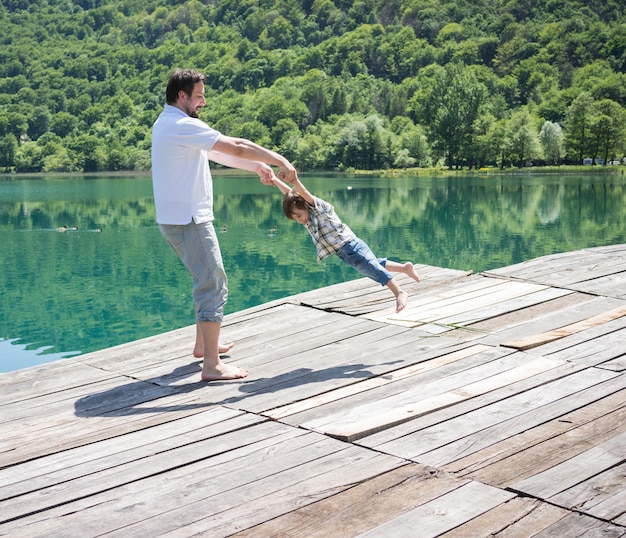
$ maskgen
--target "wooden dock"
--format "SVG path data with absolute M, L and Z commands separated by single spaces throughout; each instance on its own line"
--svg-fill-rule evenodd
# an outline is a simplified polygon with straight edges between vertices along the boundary
M 420 265 L 421 283 L 399 278 L 410 297 L 408 308 L 396 316 L 390 292 L 365 278 L 302 294 L 229 315 L 223 326 L 224 341 L 237 341 L 228 361 L 250 368 L 250 377 L 240 381 L 200 383 L 198 361 L 191 356 L 193 327 L 69 359 L 0 375 L 0 535 L 15 537 L 223 537 L 483 537 L 626 537 L 626 244 L 554 255 L 479 274 Z

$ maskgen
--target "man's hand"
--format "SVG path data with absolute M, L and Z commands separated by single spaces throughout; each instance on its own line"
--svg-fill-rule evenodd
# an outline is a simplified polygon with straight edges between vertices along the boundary
M 292 163 L 287 162 L 286 165 L 279 167 L 279 172 L 278 177 L 288 183 L 293 184 L 298 178 L 296 170 L 291 164 Z

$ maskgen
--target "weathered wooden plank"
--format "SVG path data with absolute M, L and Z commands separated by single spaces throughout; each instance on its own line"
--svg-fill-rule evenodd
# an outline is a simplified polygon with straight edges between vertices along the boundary
M 486 350 L 471 354 L 460 360 L 441 364 L 438 368 L 425 370 L 408 377 L 399 379 L 394 382 L 372 388 L 368 391 L 357 393 L 343 401 L 331 402 L 289 418 L 285 422 L 297 425 L 314 422 L 319 425 L 357 418 L 379 413 L 382 408 L 398 406 L 417 399 L 424 399 L 462 387 L 468 383 L 496 374 L 503 368 L 511 367 L 515 360 L 510 358 L 510 351 L 503 348 L 487 348 Z M 404 353 L 408 353 L 406 365 L 426 362 L 443 355 L 465 349 L 465 344 L 448 350 L 435 349 L 428 353 L 422 353 L 402 346 L 400 355 L 394 353 L 394 357 L 406 358 Z M 402 362 L 398 362 L 395 369 L 402 366 Z
M 462 538 L 496 536 L 506 538 L 526 538 L 533 536 L 569 514 L 570 512 L 566 510 L 535 499 L 516 497 L 486 512 L 451 531 L 443 533 L 437 538 Z
M 592 538 L 618 538 L 626 535 L 626 529 L 624 527 L 601 521 L 583 514 L 571 513 L 539 533 L 532 536 L 535 538 L 587 537 Z
M 621 464 L 570 488 L 550 498 L 551 502 L 568 508 L 577 510 L 607 521 L 615 519 L 626 512 L 626 489 L 624 485 L 624 476 L 626 476 L 626 464 Z
M 378 286 L 369 279 L 365 278 L 360 278 L 355 280 L 300 294 L 296 297 L 301 303 L 320 308 L 329 309 L 345 308 L 347 304 L 351 304 L 355 299 L 363 294 L 376 293 L 383 291 L 389 292 Z M 420 275 L 421 280 L 419 284 L 407 279 L 403 279 L 401 275 L 397 276 L 401 282 L 413 283 L 423 289 L 428 289 L 432 284 L 440 289 L 442 282 L 453 282 L 459 279 L 467 278 L 472 272 L 415 264 L 417 270 Z
M 135 363 L 140 364 L 144 362 L 153 363 L 168 361 L 173 358 L 191 355 L 191 348 L 193 344 L 193 326 L 171 331 L 162 335 L 156 335 L 78 356 L 70 360 L 74 361 L 117 373 L 121 373 L 123 368 L 128 367 Z
M 564 337 L 608 322 L 621 317 L 626 316 L 626 305 L 623 305 L 590 317 L 572 324 L 568 325 L 539 334 L 530 336 L 507 342 L 502 343 L 503 346 L 510 347 L 521 350 L 526 350 Z
M 362 538 L 372 537 L 415 538 L 417 532 L 421 538 L 436 537 L 459 526 L 508 501 L 514 497 L 512 493 L 475 482 L 471 482 L 453 491 L 411 510 L 392 520 L 359 535 Z
M 425 295 L 433 293 L 457 284 L 466 284 L 474 279 L 481 279 L 470 272 L 464 272 L 460 275 L 455 277 L 440 278 L 431 278 L 428 274 L 424 275 L 420 272 L 422 276 L 419 284 L 406 275 L 396 274 L 397 281 L 409 295 L 409 306 L 422 299 Z M 359 316 L 368 314 L 373 315 L 384 310 L 395 311 L 395 300 L 386 287 L 376 286 L 367 298 L 355 297 L 349 301 L 334 305 L 332 309 L 355 316 Z
M 389 321 L 399 321 L 421 323 L 441 322 L 442 319 L 451 318 L 456 318 L 486 307 L 491 307 L 511 299 L 515 299 L 547 289 L 547 286 L 509 281 L 501 281 L 501 283 L 484 291 L 467 294 L 461 296 L 451 304 L 441 302 L 420 308 L 414 308 L 408 307 L 397 315 L 388 316 Z
M 584 372 L 544 385 L 490 405 L 446 422 L 401 438 L 392 443 L 376 446 L 379 450 L 434 466 L 441 467 L 548 421 L 557 419 L 575 408 L 603 398 L 605 385 L 601 383 L 614 376 L 603 372 Z M 613 387 L 614 392 L 625 385 L 620 384 Z
M 162 535 L 188 526 L 188 535 L 196 532 L 211 536 L 224 536 L 241 528 L 242 517 L 246 519 L 248 525 L 259 524 L 294 507 L 288 501 L 300 506 L 327 497 L 378 474 L 405 464 L 402 460 L 352 447 L 332 445 L 329 439 L 320 439 L 303 447 L 302 442 L 308 436 L 300 436 L 296 447 L 293 440 L 275 445 L 242 457 L 235 449 L 225 462 L 220 456 L 188 466 L 182 476 L 174 470 L 165 478 L 160 475 L 122 487 L 123 497 L 104 492 L 91 498 L 89 506 L 70 513 L 65 509 L 65 517 L 54 516 L 52 528 L 46 523 L 46 536 L 62 536 L 65 528 L 77 525 L 89 536 L 109 532 L 113 536 L 145 536 Z M 39 525 L 31 524 L 29 530 L 36 532 L 40 530 Z M 139 504 L 133 500 L 139 494 L 145 501 Z M 228 528 L 229 532 L 212 531 L 218 528 Z M 80 500 L 72 505 L 80 505 Z
M 564 490 L 609 468 L 622 462 L 626 453 L 626 433 L 621 433 L 599 445 L 583 452 L 574 457 L 536 475 L 510 485 L 512 489 L 541 498 L 549 498 Z
M 550 355 L 553 358 L 575 362 L 589 366 L 597 366 L 615 371 L 622 371 L 626 365 L 626 328 L 615 331 L 603 335 L 572 346 Z
M 503 292 L 511 282 L 500 279 L 479 279 L 465 283 L 464 289 L 456 289 L 454 294 L 449 290 L 443 292 L 439 290 L 435 292 L 434 296 L 427 294 L 422 294 L 417 301 L 411 302 L 403 311 L 398 314 L 386 312 L 381 312 L 363 316 L 377 321 L 394 322 L 402 322 L 413 326 L 435 320 L 446 315 L 447 311 L 455 312 L 469 310 L 473 304 L 488 304 Z
M 601 252 L 590 249 L 581 250 L 549 255 L 506 267 L 488 271 L 487 274 L 503 275 L 553 285 L 568 285 L 586 280 L 590 278 L 595 278 L 599 275 L 614 271 L 613 267 L 619 267 L 619 260 L 623 256 L 623 252 L 617 252 L 612 257 L 607 251 Z
M 54 399 L 44 396 L 40 405 L 37 399 L 28 405 L 21 403 L 3 406 L 10 420 L 0 424 L 0 452 L 7 446 L 19 446 L 22 453 L 29 438 L 44 436 L 52 435 L 52 431 L 59 426 L 63 429 L 67 424 L 77 422 L 76 417 L 87 417 L 99 414 L 114 413 L 131 414 L 130 410 L 144 403 L 174 394 L 176 390 L 166 387 L 157 387 L 148 383 L 130 381 L 125 378 L 117 378 L 65 391 L 59 395 L 52 395 Z M 110 400 L 106 396 L 116 397 Z
M 400 515 L 409 509 L 418 506 L 453 490 L 466 483 L 451 476 L 417 464 L 409 464 L 380 475 L 315 503 L 299 507 L 281 516 L 254 527 L 235 533 L 231 538 L 253 538 L 274 536 L 284 538 L 350 538 L 368 530 Z
M 405 366 L 417 363 L 455 349 L 453 345 L 458 346 L 458 339 L 425 339 L 419 334 L 396 327 L 396 332 L 390 329 L 394 326 L 382 325 L 367 321 L 367 327 L 379 327 L 368 332 L 301 352 L 297 352 L 297 341 L 293 354 L 285 357 L 276 367 L 276 372 L 262 372 L 263 376 L 258 379 L 251 379 L 241 386 L 238 406 L 259 413 L 317 395 L 330 390 L 362 381 L 367 378 L 382 375 Z
M 143 391 L 141 382 L 133 382 L 125 385 L 114 384 L 113 388 L 86 396 L 83 400 L 69 401 L 66 409 L 60 409 L 57 414 L 46 415 L 23 426 L 14 428 L 7 438 L 0 441 L 2 448 L 1 464 L 6 466 L 47 454 L 65 450 L 175 420 L 182 417 L 198 413 L 216 404 L 210 400 L 213 394 L 196 390 L 208 388 L 206 383 L 198 382 L 191 385 L 188 389 L 172 393 L 168 387 L 160 387 L 153 385 Z M 47 439 L 44 444 L 40 439 Z
M 618 388 L 624 385 L 624 380 L 618 377 L 606 382 L 600 386 L 607 393 L 600 399 L 569 412 L 558 419 L 536 425 L 470 454 L 446 465 L 446 469 L 461 476 L 470 475 L 484 468 L 497 466 L 502 461 L 502 467 L 508 467 L 507 458 L 519 456 L 518 460 L 524 457 L 524 450 L 532 451 L 534 447 L 550 440 L 558 441 L 559 436 L 578 428 L 591 428 L 598 435 L 603 432 L 600 442 L 617 432 L 614 427 L 626 416 L 626 388 Z M 517 467 L 521 472 L 533 465 L 534 458 L 528 453 L 529 465 L 518 464 Z M 545 448 L 546 455 L 542 463 L 549 466 L 552 455 L 551 451 Z M 486 481 L 485 475 L 471 475 L 474 479 Z M 561 458 L 568 458 L 570 453 L 561 454 Z M 584 434 L 577 436 L 582 438 Z
M 554 286 L 564 286 L 572 289 L 609 296 L 622 297 L 624 280 L 623 251 L 593 251 L 592 248 L 579 251 L 540 258 L 516 265 L 490 271 L 484 274 L 491 275 L 508 275 Z
M 382 326 L 347 316 L 342 316 L 333 323 L 318 325 L 308 325 L 309 330 L 289 336 L 288 331 L 277 333 L 273 328 L 267 336 L 257 338 L 257 347 L 239 348 L 232 355 L 227 362 L 243 366 L 249 369 L 249 376 L 242 382 L 248 386 L 255 380 L 260 378 L 271 379 L 284 374 L 287 360 L 290 368 L 295 369 L 298 365 L 298 361 L 305 362 L 297 357 L 307 352 L 314 352 L 324 346 L 329 347 L 348 339 L 355 338 L 363 338 L 370 333 L 382 328 Z M 174 376 L 170 374 L 160 377 L 161 368 L 154 370 L 146 370 L 135 373 L 137 377 L 147 379 L 156 384 L 179 385 L 172 377 L 180 377 L 181 383 L 187 383 L 189 375 L 199 373 L 197 358 L 187 369 Z M 404 331 L 397 331 L 396 334 L 400 334 Z
M 171 442 L 179 445 L 220 435 L 227 431 L 235 431 L 256 423 L 264 422 L 263 417 L 257 417 L 223 407 L 216 407 L 170 422 L 101 441 L 54 454 L 48 454 L 39 458 L 0 470 L 0 501 L 64 482 L 133 460 L 144 457 L 144 450 L 151 454 L 156 443 L 160 443 L 164 446 Z
M 432 322 L 419 325 L 420 330 L 438 334 L 454 329 L 466 327 L 471 331 L 475 331 L 478 336 L 481 332 L 488 335 L 489 331 L 480 327 L 481 322 L 491 319 L 503 322 L 509 315 L 518 316 L 522 313 L 545 304 L 546 309 L 551 307 L 551 301 L 569 296 L 575 293 L 571 290 L 556 288 L 549 288 L 544 287 L 540 290 L 523 295 L 516 295 L 510 298 L 504 296 L 497 298 L 500 300 L 489 303 L 482 307 L 478 305 L 474 308 L 463 309 L 447 317 L 443 317 Z M 406 326 L 414 326 L 409 323 L 397 323 Z
M 359 440 L 359 444 L 375 448 L 381 445 L 414 433 L 462 416 L 471 412 L 549 383 L 567 377 L 585 368 L 577 365 L 563 364 L 562 366 L 520 381 L 450 407 L 433 412 L 406 423 L 381 431 Z
M 246 491 L 235 492 L 240 496 L 240 501 L 235 500 L 232 507 L 220 513 L 218 518 L 206 517 L 212 514 L 205 512 L 205 517 L 199 518 L 192 524 L 181 529 L 175 527 L 172 532 L 162 536 L 180 536 L 181 532 L 205 536 L 229 536 L 243 528 L 249 528 L 312 502 L 318 501 L 346 490 L 378 474 L 392 470 L 406 463 L 380 454 L 369 458 L 354 458 L 347 456 L 343 465 L 338 461 L 339 467 L 318 472 L 309 478 L 304 471 L 299 477 L 296 470 L 289 479 L 289 484 L 284 484 L 281 488 L 280 477 L 277 481 L 272 477 L 260 484 L 251 484 Z M 265 485 L 268 490 L 262 497 L 257 497 Z M 163 525 L 150 526 L 150 530 L 159 530 Z M 144 527 L 142 523 L 140 535 L 144 535 Z M 171 521 L 167 515 L 162 518 Z M 205 506 L 199 506 L 198 510 L 202 510 Z M 120 538 L 126 534 L 119 533 Z M 248 501 L 250 495 L 255 496 Z
M 101 487 L 99 492 L 56 507 L 53 503 L 46 512 L 34 513 L 2 525 L 0 531 L 9 530 L 12 536 L 29 535 L 63 536 L 67 529 L 75 525 L 82 529 L 84 536 L 92 536 L 122 528 L 147 518 L 155 518 L 160 514 L 166 514 L 177 508 L 199 504 L 200 512 L 192 512 L 191 517 L 209 517 L 221 512 L 220 506 L 237 504 L 243 500 L 235 490 L 264 481 L 275 490 L 281 489 L 281 477 L 289 477 L 296 482 L 299 471 L 301 480 L 308 475 L 316 475 L 341 467 L 341 460 L 352 462 L 376 458 L 376 454 L 326 438 L 274 423 L 267 423 L 250 427 L 249 435 L 257 428 L 264 430 L 258 440 L 243 445 L 239 436 L 216 438 L 223 446 L 215 447 L 211 440 L 198 447 L 192 444 L 179 448 L 190 457 L 181 458 L 164 453 L 154 455 L 151 462 L 157 463 L 157 472 L 151 473 L 148 462 L 141 466 L 145 475 L 144 479 L 124 480 L 124 473 L 115 474 L 115 468 L 110 469 L 116 478 L 107 485 L 121 481 L 116 487 Z M 401 462 L 394 458 L 384 457 L 378 461 Z M 165 465 L 169 472 L 158 472 L 161 465 Z M 259 496 L 264 494 L 259 486 Z
M 477 323 L 483 320 L 499 316 L 551 301 L 557 298 L 572 294 L 573 291 L 556 288 L 544 288 L 543 290 L 505 300 L 469 311 L 456 314 L 447 318 L 442 318 L 437 321 L 441 324 L 462 327 Z
M 561 279 L 568 279 L 572 272 L 578 272 L 581 267 L 587 267 L 593 264 L 598 260 L 602 260 L 604 256 L 585 251 L 573 251 L 557 254 L 544 256 L 509 266 L 487 271 L 483 274 L 490 275 L 505 276 L 528 281 L 543 283 L 551 283 L 557 270 Z
M 624 301 L 612 298 L 587 296 L 576 293 L 562 298 L 566 301 L 556 309 L 546 310 L 543 306 L 537 311 L 530 309 L 521 315 L 505 316 L 509 323 L 503 323 L 498 317 L 483 324 L 477 324 L 478 329 L 487 327 L 491 334 L 479 338 L 482 343 L 493 345 L 502 345 L 503 343 L 525 338 L 531 335 L 539 334 L 573 324 L 613 309 L 624 306 Z
M 617 435 L 626 432 L 626 413 L 623 407 L 617 411 L 609 412 L 604 416 L 584 423 L 573 428 L 563 428 L 559 431 L 560 424 L 548 423 L 505 441 L 498 448 L 508 453 L 496 454 L 493 461 L 484 460 L 479 469 L 459 474 L 499 487 L 508 487 L 517 482 L 531 478 L 576 456 L 595 446 L 611 440 Z M 567 415 L 558 421 L 569 420 Z M 580 476 L 575 469 L 572 476 Z
M 65 398 L 64 391 L 103 381 L 110 378 L 112 374 L 90 366 L 66 360 L 62 360 L 0 375 L 0 423 L 12 420 L 14 411 L 10 411 L 6 406 L 17 404 L 17 407 L 24 407 L 24 403 L 28 402 L 28 406 L 36 406 L 38 401 L 44 401 L 51 402 Z
M 350 441 L 366 436 L 372 433 L 413 419 L 413 418 L 485 393 L 556 367 L 561 363 L 544 359 L 537 359 L 522 366 L 511 369 L 451 391 L 421 400 L 418 399 L 391 409 L 361 417 L 362 409 L 357 409 L 348 416 L 337 420 L 330 421 L 326 418 L 319 422 L 306 423 L 301 426 L 315 431 L 319 431 L 337 438 Z
M 72 451 L 73 456 L 82 456 L 75 465 L 67 466 L 67 462 L 55 472 L 48 472 L 44 475 L 27 477 L 20 468 L 20 482 L 15 482 L 16 473 L 7 468 L 0 476 L 8 481 L 14 481 L 13 485 L 3 487 L 0 491 L 5 498 L 2 502 L 3 509 L 0 517 L 3 522 L 24 517 L 57 505 L 70 504 L 78 499 L 95 495 L 107 490 L 149 477 L 198 460 L 246 445 L 256 443 L 258 448 L 264 442 L 273 445 L 302 434 L 293 429 L 284 429 L 280 434 L 276 429 L 247 415 L 243 415 L 219 424 L 207 424 L 190 431 L 182 431 L 179 435 L 167 437 L 167 428 L 161 428 L 156 438 L 152 431 L 142 432 L 147 438 L 142 445 L 138 435 L 129 434 L 114 440 Z M 58 457 L 43 457 L 44 462 L 59 466 Z M 244 442 L 236 435 L 224 435 L 235 432 L 246 437 Z M 127 449 L 123 444 L 127 439 L 130 445 Z M 34 476 L 37 470 L 30 469 Z
M 562 358 L 567 356 L 568 350 L 589 341 L 596 340 L 601 345 L 605 337 L 616 331 L 626 329 L 626 316 L 625 316 L 591 328 L 585 331 L 576 333 L 543 345 L 540 350 L 542 355 L 546 356 L 554 354 L 556 358 Z
M 322 405 L 349 397 L 355 394 L 388 384 L 450 363 L 489 349 L 488 346 L 475 345 L 437 357 L 426 362 L 420 363 L 391 371 L 383 375 L 372 377 L 360 382 L 328 391 L 316 396 L 269 410 L 263 414 L 273 419 L 281 419 Z
M 624 271 L 623 260 L 617 259 L 609 259 L 600 255 L 595 255 L 585 264 L 577 264 L 563 272 L 558 271 L 544 277 L 549 285 L 565 286 L 574 289 L 583 289 L 590 292 L 590 288 L 595 287 L 598 281 L 613 276 L 617 276 Z
M 169 334 L 158 340 L 152 338 L 139 341 L 143 349 L 143 353 L 135 353 L 135 348 L 131 347 L 125 351 L 129 356 L 120 356 L 115 348 L 95 353 L 83 360 L 97 367 L 123 373 L 140 378 L 156 377 L 172 372 L 172 357 L 180 358 L 180 365 L 198 364 L 198 359 L 192 358 L 192 351 L 196 329 L 192 327 L 187 330 L 185 335 L 175 339 L 170 350 Z M 292 334 L 295 339 L 304 333 L 309 326 L 325 325 L 333 323 L 332 317 L 313 309 L 286 304 L 264 311 L 264 315 L 255 318 L 255 323 L 240 324 L 236 323 L 229 325 L 225 323 L 222 332 L 222 341 L 235 341 L 239 344 L 230 355 L 237 358 L 245 342 L 256 339 L 271 338 L 276 335 L 275 326 L 284 327 L 284 335 Z M 184 376 L 188 374 L 183 368 L 180 375 Z

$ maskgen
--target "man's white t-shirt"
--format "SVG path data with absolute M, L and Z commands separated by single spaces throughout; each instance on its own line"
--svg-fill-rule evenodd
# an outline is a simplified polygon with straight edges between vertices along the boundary
M 222 134 L 198 119 L 190 117 L 183 111 L 173 105 L 166 105 L 152 128 L 152 179 L 156 213 L 156 219 L 159 224 L 178 225 L 189 224 L 192 220 L 197 223 L 213 221 L 213 185 L 207 154 Z

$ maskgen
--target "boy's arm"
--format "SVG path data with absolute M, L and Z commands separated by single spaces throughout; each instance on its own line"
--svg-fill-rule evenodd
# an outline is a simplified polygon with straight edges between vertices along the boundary
M 281 180 L 274 176 L 271 181 L 274 186 L 275 186 L 284 194 L 288 193 L 291 189 L 291 187 Z
M 290 183 L 293 190 L 302 196 L 302 197 L 307 203 L 311 205 L 315 205 L 314 197 L 306 188 L 301 182 L 297 176 L 293 181 L 290 182 Z

